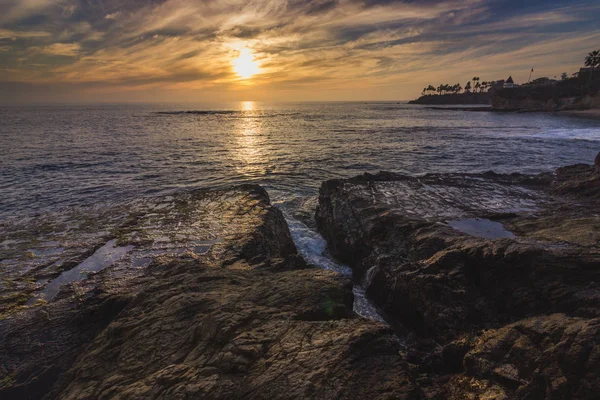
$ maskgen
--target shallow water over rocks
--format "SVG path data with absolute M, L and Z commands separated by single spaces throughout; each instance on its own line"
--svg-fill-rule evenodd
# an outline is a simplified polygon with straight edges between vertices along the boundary
M 90 273 L 94 273 L 111 266 L 129 253 L 134 247 L 133 245 L 123 246 L 122 247 L 116 246 L 117 240 L 113 239 L 94 252 L 94 254 L 75 267 L 62 273 L 56 278 L 46 284 L 41 292 L 36 298 L 29 301 L 28 304 L 34 304 L 38 300 L 44 300 L 49 301 L 53 299 L 60 289 L 61 286 L 86 279 Z
M 473 219 L 453 220 L 446 222 L 449 226 L 456 230 L 469 235 L 487 239 L 491 239 L 512 238 L 516 237 L 513 233 L 505 229 L 505 228 L 501 223 L 483 218 L 471 218 Z

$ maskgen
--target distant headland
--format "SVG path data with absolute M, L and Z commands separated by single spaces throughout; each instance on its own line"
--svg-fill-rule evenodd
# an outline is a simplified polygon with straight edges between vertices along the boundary
M 463 86 L 459 83 L 453 85 L 449 84 L 443 84 L 436 86 L 430 85 L 424 88 L 419 98 L 410 102 L 410 104 L 437 105 L 489 105 L 491 110 L 504 111 L 563 111 L 600 110 L 600 50 L 594 50 L 586 56 L 583 68 L 571 75 L 563 72 L 559 80 L 546 77 L 541 77 L 532 80 L 533 68 L 527 82 L 522 84 L 516 83 L 512 76 L 501 80 L 483 81 L 478 77 L 474 77 Z

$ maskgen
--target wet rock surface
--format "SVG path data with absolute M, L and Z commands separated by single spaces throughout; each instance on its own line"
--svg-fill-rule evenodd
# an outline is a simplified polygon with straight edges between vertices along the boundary
M 316 219 L 319 230 L 328 241 L 331 252 L 352 267 L 355 279 L 363 281 L 369 298 L 377 304 L 390 319 L 398 321 L 413 332 L 414 345 L 407 356 L 428 377 L 420 383 L 425 398 L 533 398 L 594 398 L 600 391 L 597 332 L 600 310 L 600 237 L 599 178 L 594 166 L 578 165 L 558 169 L 555 174 L 528 175 L 468 174 L 431 174 L 416 178 L 391 173 L 367 174 L 350 179 L 325 182 L 321 187 Z
M 435 399 L 594 399 L 600 390 L 598 331 L 600 323 L 599 177 L 594 166 L 576 165 L 543 175 L 442 174 L 413 177 L 387 173 L 326 182 L 321 190 L 315 223 L 329 242 L 330 251 L 350 266 L 355 279 L 363 282 L 366 296 L 377 304 L 390 325 L 359 317 L 353 311 L 353 284 L 346 275 L 308 265 L 298 253 L 282 212 L 271 205 L 266 192 L 256 184 L 215 191 L 200 190 L 83 212 L 89 217 L 81 224 L 81 212 L 19 221 L 2 221 L 1 229 L 0 399 L 296 398 Z M 308 221 L 305 210 L 298 218 Z
M 4 255 L 5 279 L 28 285 L 24 301 L 5 307 L 0 326 L 0 399 L 219 398 L 417 398 L 420 392 L 409 364 L 400 356 L 405 346 L 388 326 L 358 317 L 352 310 L 353 296 L 350 280 L 334 272 L 311 267 L 298 255 L 282 213 L 270 205 L 266 192 L 258 186 L 251 185 L 218 191 L 197 191 L 154 201 L 144 201 L 128 210 L 116 209 L 100 213 L 102 218 L 94 221 L 97 231 L 106 233 L 76 244 L 72 241 L 82 229 L 61 231 L 50 225 L 43 235 L 63 237 L 61 254 L 47 254 L 21 259 L 19 250 L 35 245 L 26 235 L 4 237 L 11 244 Z M 56 279 L 82 265 L 87 268 L 107 260 L 94 271 L 78 271 L 82 279 L 66 278 L 51 297 L 45 290 Z M 66 252 L 71 268 L 58 268 Z M 17 292 L 13 284 L 4 291 Z M 21 261 L 30 267 L 18 270 Z

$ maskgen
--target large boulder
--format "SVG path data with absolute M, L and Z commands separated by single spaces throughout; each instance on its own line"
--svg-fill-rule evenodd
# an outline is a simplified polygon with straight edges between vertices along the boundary
M 499 329 L 486 332 L 474 343 L 473 348 L 465 355 L 464 362 L 467 375 L 477 380 L 486 380 L 497 386 L 505 387 L 518 398 L 541 399 L 597 399 L 600 382 L 600 319 L 568 318 L 563 313 L 526 319 Z
M 527 175 L 469 174 L 432 174 L 416 177 L 383 172 L 375 175 L 367 174 L 350 179 L 325 182 L 321 188 L 316 218 L 317 226 L 328 242 L 330 251 L 352 267 L 355 279 L 365 286 L 367 296 L 393 321 L 403 324 L 416 338 L 410 359 L 426 374 L 442 374 L 444 383 L 430 383 L 431 392 L 425 397 L 440 398 L 562 398 L 564 393 L 586 399 L 594 391 L 600 391 L 596 361 L 591 362 L 590 371 L 569 367 L 564 376 L 568 383 L 558 386 L 559 373 L 544 364 L 550 359 L 531 355 L 526 372 L 517 364 L 518 372 L 502 365 L 501 358 L 495 360 L 499 372 L 516 373 L 524 381 L 517 385 L 476 367 L 483 342 L 529 326 L 544 326 L 536 340 L 538 351 L 546 355 L 558 351 L 553 346 L 561 328 L 570 339 L 569 323 L 585 327 L 587 334 L 580 359 L 595 359 L 597 350 L 591 334 L 600 316 L 600 209 L 598 198 L 600 179 L 592 166 L 579 165 L 559 169 L 556 174 Z M 560 313 L 561 317 L 546 318 L 551 313 Z

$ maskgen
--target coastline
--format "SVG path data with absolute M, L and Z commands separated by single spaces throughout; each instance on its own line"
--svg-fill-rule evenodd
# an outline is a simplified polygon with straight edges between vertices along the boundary
M 557 113 L 558 115 L 575 117 L 589 119 L 600 120 L 600 109 L 589 109 L 587 110 L 577 110 L 561 111 Z
M 532 398 L 536 393 L 562 394 L 567 381 L 582 399 L 600 391 L 596 371 L 600 327 L 599 286 L 599 211 L 600 177 L 594 165 L 577 164 L 539 175 L 480 173 L 436 173 L 417 177 L 388 172 L 322 182 L 313 221 L 336 259 L 347 264 L 353 277 L 313 265 L 300 254 L 283 212 L 272 204 L 264 187 L 253 184 L 175 194 L 116 209 L 88 220 L 84 229 L 103 233 L 79 247 L 64 239 L 60 257 L 68 257 L 68 264 L 38 262 L 24 276 L 5 276 L 7 284 L 0 310 L 0 348 L 9 367 L 0 371 L 0 398 L 95 398 L 128 396 L 132 387 L 140 388 L 131 399 L 159 398 L 161 393 L 187 392 L 193 398 L 375 398 L 384 392 L 394 398 L 421 399 L 420 392 L 433 394 L 429 398 L 475 398 L 500 393 L 506 398 Z M 10 256 L 24 264 L 21 255 L 39 243 L 49 243 L 59 227 L 44 221 L 43 226 L 23 226 L 8 240 L 14 245 Z M 363 282 L 365 295 L 385 320 L 360 318 L 355 311 L 354 282 Z M 550 361 L 564 356 L 575 362 L 563 368 Z M 71 276 L 83 266 L 94 271 L 81 279 Z M 38 257 L 52 257 L 51 252 L 37 251 Z M 523 347 L 523 352 L 515 355 L 510 349 Z M 565 345 L 554 345 L 558 336 Z
M 600 120 L 600 109 L 572 110 L 565 110 L 553 111 L 538 109 L 496 109 L 490 106 L 489 107 L 483 106 L 476 106 L 466 107 L 457 105 L 456 107 L 450 107 L 428 106 L 427 109 L 439 111 L 455 111 L 478 112 L 509 113 L 521 114 L 522 113 L 542 113 L 568 117 L 573 117 L 587 119 Z

